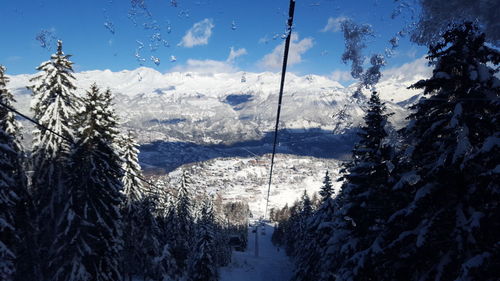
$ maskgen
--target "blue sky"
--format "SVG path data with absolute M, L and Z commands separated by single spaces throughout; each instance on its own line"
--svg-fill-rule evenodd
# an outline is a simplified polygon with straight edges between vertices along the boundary
M 47 59 L 54 50 L 55 38 L 63 40 L 65 52 L 73 55 L 76 71 L 107 69 L 114 71 L 137 68 L 142 64 L 162 72 L 178 70 L 205 69 L 209 71 L 279 71 L 278 63 L 282 47 L 277 47 L 284 42 L 278 35 L 284 33 L 288 10 L 288 0 L 134 0 L 74 0 L 70 1 L 54 0 L 18 0 L 4 2 L 0 14 L 5 27 L 0 38 L 0 64 L 7 66 L 9 74 L 34 73 L 36 66 Z M 364 55 L 369 56 L 374 53 L 382 53 L 391 46 L 388 41 L 410 21 L 411 8 L 403 8 L 403 14 L 394 19 L 390 18 L 401 1 L 365 0 L 342 1 L 338 0 L 297 0 L 294 31 L 294 40 L 290 70 L 299 74 L 335 75 L 343 79 L 351 67 L 340 61 L 344 46 L 343 35 L 333 23 L 342 18 L 350 18 L 359 23 L 372 24 L 374 35 L 367 39 Z M 425 54 L 426 49 L 409 42 L 408 37 L 403 37 L 386 67 L 391 68 L 416 59 Z M 44 48 L 36 38 L 43 30 L 49 46 Z M 161 59 L 158 66 L 152 61 L 151 56 Z M 140 7 L 141 1 L 146 4 L 147 12 Z M 136 53 L 145 61 L 138 61 Z M 139 3 L 134 9 L 133 2 Z

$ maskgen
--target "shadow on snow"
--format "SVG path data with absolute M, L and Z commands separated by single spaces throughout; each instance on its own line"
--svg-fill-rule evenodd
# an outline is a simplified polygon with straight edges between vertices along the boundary
M 272 153 L 272 146 L 274 138 L 274 132 L 266 132 L 262 139 L 252 140 L 234 143 L 229 145 L 219 144 L 208 145 L 185 142 L 178 142 L 156 141 L 149 144 L 141 145 L 139 159 L 144 170 L 148 173 L 158 172 L 161 173 L 173 171 L 181 165 L 218 158 L 225 158 L 236 157 L 245 158 L 261 156 L 265 154 Z M 336 135 L 331 132 L 316 128 L 306 130 L 292 129 L 283 129 L 278 132 L 278 140 L 277 153 L 282 154 L 332 159 L 345 160 L 349 158 L 353 146 L 357 139 L 356 134 L 356 129 L 352 129 L 340 135 Z

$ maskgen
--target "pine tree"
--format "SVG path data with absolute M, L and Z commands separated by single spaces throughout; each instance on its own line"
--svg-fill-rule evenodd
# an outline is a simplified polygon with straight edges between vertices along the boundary
M 76 116 L 77 98 L 74 93 L 75 89 L 72 63 L 69 59 L 71 55 L 65 55 L 62 50 L 62 42 L 58 41 L 57 52 L 51 56 L 50 60 L 43 63 L 36 69 L 43 72 L 31 80 L 36 83 L 29 88 L 34 92 L 32 103 L 33 118 L 45 127 L 45 128 L 36 128 L 33 133 L 32 167 L 33 165 L 32 186 L 35 207 L 38 211 L 37 223 L 39 230 L 38 240 L 40 244 L 40 255 L 42 263 L 42 271 L 46 278 L 48 264 L 46 258 L 49 254 L 49 248 L 55 237 L 56 218 L 61 211 L 63 189 L 66 180 L 65 176 L 68 169 L 68 159 L 71 143 L 74 139 L 73 122 Z
M 150 207 L 142 204 L 143 198 L 145 194 L 145 189 L 142 183 L 137 176 L 142 176 L 141 169 L 138 162 L 138 145 L 129 131 L 128 135 L 122 136 L 119 142 L 120 146 L 120 152 L 123 163 L 122 162 L 123 175 L 122 179 L 124 200 L 121 209 L 123 221 L 124 233 L 123 237 L 124 245 L 122 255 L 122 260 L 123 276 L 129 276 L 143 274 L 143 266 L 139 266 L 143 258 L 144 250 L 138 241 L 142 238 L 143 223 L 146 219 L 140 215 L 146 210 L 140 210 L 144 207 Z M 111 98 L 107 91 L 103 94 L 107 99 Z M 150 214 L 146 214 L 149 218 Z
M 422 98 L 414 108 L 415 112 L 409 118 L 411 123 L 404 129 L 411 166 L 394 188 L 411 196 L 404 206 L 391 216 L 384 235 L 388 241 L 380 260 L 379 275 L 382 279 L 417 280 L 497 280 L 500 263 L 500 246 L 497 241 L 500 236 L 500 201 L 498 167 L 500 162 L 499 139 L 500 126 L 499 113 L 500 80 L 493 75 L 499 71 L 500 55 L 498 51 L 485 45 L 485 35 L 479 33 L 472 23 L 465 23 L 444 33 L 443 40 L 430 48 L 428 58 L 435 67 L 432 78 L 418 82 L 412 87 L 423 90 L 427 98 Z
M 333 222 L 334 228 L 333 236 L 328 245 L 332 249 L 336 249 L 333 257 L 329 257 L 324 261 L 329 272 L 325 272 L 325 276 L 334 275 L 343 280 L 367 280 L 371 278 L 376 278 L 371 270 L 374 261 L 370 259 L 371 251 L 370 247 L 378 235 L 381 227 L 391 210 L 386 202 L 386 197 L 389 191 L 388 187 L 391 176 L 388 162 L 391 158 L 391 148 L 385 144 L 387 119 L 385 104 L 380 101 L 377 93 L 373 92 L 368 103 L 368 109 L 364 118 L 365 124 L 358 133 L 360 139 L 353 149 L 353 160 L 345 165 L 343 170 L 345 174 L 343 177 L 345 181 L 342 186 L 340 193 L 336 199 L 338 206 Z
M 186 172 L 184 172 L 182 177 L 181 184 L 178 190 L 177 197 L 177 202 L 175 202 L 175 211 L 171 220 L 172 226 L 175 226 L 170 243 L 172 246 L 172 254 L 177 262 L 177 267 L 179 270 L 178 274 L 180 275 L 186 271 L 188 258 L 192 249 L 194 234 L 194 219 L 192 213 L 192 203 L 188 188 L 191 180 Z
M 172 257 L 171 249 L 169 244 L 165 244 L 162 249 L 161 255 L 159 257 L 155 258 L 154 262 L 156 265 L 155 278 L 152 280 L 165 281 L 175 281 L 179 279 L 174 277 L 177 270 L 176 266 L 176 262 L 173 256 Z
M 119 269 L 119 256 L 122 244 L 121 237 L 121 218 L 119 209 L 122 199 L 120 192 L 122 186 L 120 180 L 122 175 L 120 168 L 121 162 L 115 144 L 117 129 L 106 125 L 113 123 L 114 116 L 109 115 L 109 109 L 105 107 L 110 102 L 99 91 L 98 86 L 93 85 L 84 100 L 85 108 L 81 113 L 82 127 L 78 132 L 78 140 L 73 149 L 71 156 L 71 175 L 69 183 L 66 187 L 63 213 L 58 217 L 57 236 L 53 246 L 53 254 L 50 258 L 51 262 L 51 280 L 58 281 L 80 280 L 113 281 L 121 280 Z
M 145 192 L 142 182 L 138 177 L 142 177 L 141 166 L 140 168 L 138 157 L 139 152 L 137 143 L 131 133 L 132 132 L 128 132 L 128 134 L 122 137 L 120 142 L 121 154 L 121 158 L 123 159 L 123 163 L 122 167 L 124 172 L 124 175 L 122 180 L 123 184 L 123 192 L 125 197 L 124 204 L 126 207 L 134 202 L 139 202 L 142 198 L 142 196 Z
M 331 236 L 332 230 L 332 222 L 335 210 L 332 196 L 333 192 L 331 180 L 327 170 L 320 193 L 321 197 L 320 202 L 322 203 L 307 222 L 307 226 L 305 232 L 305 237 L 302 243 L 301 249 L 295 259 L 296 263 L 296 269 L 292 280 L 303 281 L 312 280 L 319 280 L 322 274 L 321 262 L 327 243 Z
M 325 176 L 323 181 L 323 185 L 321 188 L 320 192 L 319 192 L 321 196 L 321 202 L 323 202 L 323 203 L 329 199 L 330 199 L 333 194 L 333 189 L 330 177 L 328 171 L 326 171 Z
M 12 146 L 12 137 L 0 126 L 0 279 L 8 281 L 12 280 L 15 273 L 15 268 L 14 264 L 16 259 L 15 248 L 19 242 L 16 233 L 14 217 L 15 215 L 15 206 L 17 203 L 17 195 L 15 194 L 16 184 L 14 179 L 16 171 L 11 159 L 16 158 L 16 153 Z M 4 110 L 0 107 L 0 115 L 3 115 Z M 0 123 L 4 119 L 0 117 Z
M 0 129 L 2 137 L 0 137 L 3 149 L 2 154 L 2 176 L 3 180 L 0 180 L 2 187 L 0 191 L 2 199 L 0 214 L 5 214 L 6 217 L 2 219 L 5 223 L 16 229 L 15 234 L 15 239 L 7 232 L 12 228 L 5 226 L 5 231 L 0 237 L 6 237 L 4 243 L 11 253 L 15 253 L 16 257 L 15 263 L 16 273 L 13 278 L 16 280 L 28 280 L 28 278 L 38 278 L 35 248 L 36 250 L 34 234 L 35 230 L 33 219 L 34 215 L 32 203 L 30 195 L 27 189 L 27 181 L 24 169 L 24 156 L 22 144 L 21 125 L 16 119 L 15 113 L 8 108 L 13 108 L 14 98 L 6 86 L 9 80 L 5 75 L 5 67 L 0 66 L 0 110 Z M 0 254 L 0 256 L 4 256 L 3 260 L 8 261 L 7 254 Z M 7 275 L 0 274 L 7 279 Z M 7 240 L 11 243 L 6 245 Z M 5 271 L 0 269 L 1 272 Z
M 145 278 L 159 278 L 158 272 L 165 272 L 168 270 L 160 268 L 165 264 L 155 262 L 156 259 L 162 256 L 161 252 L 163 247 L 159 238 L 160 234 L 160 229 L 155 216 L 156 210 L 156 201 L 153 194 L 151 192 L 145 195 L 139 203 L 137 217 L 140 218 L 140 224 L 135 226 L 138 235 L 136 236 L 137 240 L 132 242 L 136 244 L 138 251 L 134 261 L 135 264 L 130 264 L 133 266 L 139 267 L 139 274 Z
M 213 224 L 214 218 L 212 205 L 210 201 L 206 201 L 201 212 L 201 218 L 197 225 L 196 242 L 195 250 L 190 260 L 188 278 L 189 281 L 218 281 L 218 274 L 217 267 L 214 255 L 215 247 L 214 226 Z

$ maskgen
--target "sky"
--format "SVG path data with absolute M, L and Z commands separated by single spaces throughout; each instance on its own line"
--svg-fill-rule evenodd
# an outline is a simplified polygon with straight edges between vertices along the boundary
M 57 39 L 62 40 L 64 53 L 72 54 L 75 71 L 99 70 L 108 69 L 115 71 L 138 68 L 142 65 L 156 69 L 163 73 L 171 71 L 225 72 L 236 71 L 260 72 L 267 71 L 279 72 L 281 67 L 283 43 L 282 35 L 285 31 L 289 0 L 76 0 L 69 1 L 54 0 L 3 0 L 0 16 L 5 25 L 0 40 L 0 64 L 6 65 L 8 74 L 34 73 L 37 66 L 48 59 L 55 49 Z M 373 34 L 366 37 L 366 46 L 362 54 L 367 58 L 364 65 L 368 66 L 369 57 L 374 54 L 385 54 L 387 63 L 386 68 L 393 68 L 425 56 L 426 48 L 410 42 L 407 36 L 400 36 L 399 47 L 393 48 L 390 58 L 385 51 L 393 46 L 388 41 L 412 23 L 411 15 L 418 13 L 418 5 L 406 7 L 401 4 L 409 2 L 385 0 L 297 0 L 288 70 L 301 75 L 308 74 L 326 75 L 340 81 L 349 80 L 350 65 L 342 62 L 341 58 L 345 48 L 344 39 L 339 23 L 345 18 L 359 24 L 370 24 Z

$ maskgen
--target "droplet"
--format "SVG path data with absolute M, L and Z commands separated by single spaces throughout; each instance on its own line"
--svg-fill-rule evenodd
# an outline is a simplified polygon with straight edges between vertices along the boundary
M 176 62 L 177 59 L 176 58 L 174 55 L 171 55 L 170 58 L 170 62 Z
M 184 10 L 181 10 L 178 14 L 179 17 L 182 18 L 186 18 L 186 19 L 190 17 L 190 10 L 188 9 Z
M 37 40 L 42 48 L 47 48 L 45 49 L 51 50 L 56 40 L 56 37 L 53 31 L 51 30 L 42 29 L 37 35 L 36 34 L 35 40 Z
M 139 46 L 138 45 L 138 50 L 139 50 L 143 49 L 144 45 L 144 43 L 138 40 L 136 40 L 136 42 Z
M 157 49 L 158 51 L 159 45 L 156 41 L 155 43 L 150 43 L 149 46 L 151 52 L 155 52 Z
M 158 57 L 152 56 L 151 57 L 151 61 L 157 66 L 161 65 L 160 64 L 160 59 Z
M 161 34 L 162 33 L 154 33 L 151 37 L 151 41 L 162 41 Z
M 236 30 L 237 28 L 236 22 L 233 20 L 231 24 L 231 28 L 232 30 Z
M 114 36 L 115 32 L 115 31 L 113 23 L 109 21 L 105 21 L 104 24 L 104 25 Z
M 138 64 L 142 64 L 141 65 L 146 62 L 146 59 L 141 57 L 140 53 L 139 52 L 140 49 L 137 49 L 135 53 L 136 60 L 140 63 Z

